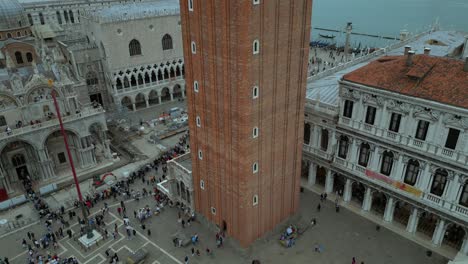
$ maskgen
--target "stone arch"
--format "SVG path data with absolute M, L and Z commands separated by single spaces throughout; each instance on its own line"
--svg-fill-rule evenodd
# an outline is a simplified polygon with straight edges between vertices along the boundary
M 135 103 L 136 109 L 141 109 L 146 107 L 146 98 L 144 94 L 142 93 L 138 93 L 135 97 L 134 101 Z
M 464 227 L 452 222 L 447 223 L 445 229 L 446 231 L 444 237 L 442 241 L 442 244 L 446 245 L 455 249 L 458 251 L 461 249 L 463 242 L 464 239 L 467 234 L 467 230 Z
M 149 105 L 154 105 L 159 104 L 159 98 L 158 94 L 156 90 L 151 90 L 149 94 L 148 93 L 148 97 Z
M 7 92 L 0 92 L 0 111 L 3 111 L 17 108 L 17 107 L 21 106 L 21 103 L 20 102 L 15 96 L 11 95 Z
M 147 70 L 144 74 L 144 81 L 147 85 L 148 84 L 151 82 L 150 75 L 148 71 Z
M 157 74 L 157 80 L 160 81 L 164 79 L 163 76 L 162 70 L 160 69 L 158 69 Z
M 174 100 L 176 98 L 182 98 L 183 96 L 183 94 L 181 86 L 178 84 L 176 84 L 173 88 L 173 96 Z
M 167 68 L 164 68 L 164 78 L 165 80 L 170 78 L 169 72 Z
M 126 96 L 121 99 L 121 105 L 126 107 L 130 110 L 133 110 L 133 103 L 131 99 L 129 98 L 131 97 Z
M 161 102 L 167 102 L 171 100 L 171 98 L 170 91 L 168 87 L 164 87 L 161 91 Z
M 38 152 L 39 149 L 36 143 L 23 138 L 13 140 L 6 143 L 1 147 L 0 154 L 0 160 L 2 169 L 6 178 L 7 186 L 3 186 L 7 189 L 17 189 L 26 191 L 31 187 L 29 179 L 33 180 L 40 179 L 42 175 Z M 24 163 L 14 163 L 12 158 L 16 155 L 22 155 L 26 162 Z
M 30 88 L 27 92 L 25 97 L 27 102 L 30 103 L 40 102 L 41 101 L 52 100 L 52 98 L 51 94 L 52 90 L 56 92 L 56 97 L 62 97 L 63 99 L 63 94 L 61 90 L 54 87 L 54 89 L 50 89 L 50 88 L 43 85 L 38 85 L 40 86 L 35 86 Z
M 181 71 L 179 65 L 178 66 L 177 64 L 175 73 L 176 77 L 182 76 L 181 75 Z
M 372 190 L 372 198 L 371 211 L 383 216 L 385 211 L 385 209 L 387 202 L 388 198 L 389 198 L 387 194 L 383 192 L 376 190 Z

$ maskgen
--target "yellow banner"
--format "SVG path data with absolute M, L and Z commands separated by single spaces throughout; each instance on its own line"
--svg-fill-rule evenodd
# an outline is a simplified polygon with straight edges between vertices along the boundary
M 397 188 L 404 191 L 412 194 L 418 197 L 419 197 L 422 195 L 422 191 L 414 187 L 401 182 L 394 182 L 393 184 L 395 188 Z

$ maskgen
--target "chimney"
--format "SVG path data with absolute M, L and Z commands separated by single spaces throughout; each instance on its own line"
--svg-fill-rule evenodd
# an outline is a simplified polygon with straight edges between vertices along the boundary
M 424 54 L 426 55 L 430 55 L 430 53 L 431 49 L 427 47 L 425 47 L 424 50 Z
M 468 56 L 466 57 L 465 57 L 464 72 L 468 72 Z
M 413 62 L 413 57 L 415 53 L 415 52 L 411 50 L 409 51 L 408 51 L 406 63 L 407 66 L 412 66 Z
M 404 55 L 407 56 L 409 51 L 411 50 L 411 46 L 408 46 L 408 45 L 404 47 Z

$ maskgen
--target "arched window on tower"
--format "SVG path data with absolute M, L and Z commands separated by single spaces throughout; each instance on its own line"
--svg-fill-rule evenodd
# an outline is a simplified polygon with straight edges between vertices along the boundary
M 129 50 L 130 56 L 142 55 L 141 54 L 141 46 L 139 41 L 135 39 L 134 39 L 130 41 L 129 46 Z
M 173 49 L 172 37 L 169 34 L 165 34 L 162 39 L 162 44 L 163 50 L 168 50 Z
M 86 82 L 88 86 L 97 85 L 99 82 L 97 75 L 95 72 L 91 71 L 86 74 Z
M 26 54 L 27 62 L 32 62 L 33 60 L 33 56 L 31 52 L 27 52 Z
M 15 51 L 15 56 L 17 64 L 23 64 L 24 62 L 22 57 L 22 53 L 18 51 L 16 53 Z
M 66 23 L 70 22 L 69 21 L 68 13 L 65 9 L 63 12 L 63 13 L 65 20 Z

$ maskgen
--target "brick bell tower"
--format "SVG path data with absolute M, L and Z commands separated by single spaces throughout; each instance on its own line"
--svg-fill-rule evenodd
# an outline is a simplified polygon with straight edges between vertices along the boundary
M 311 22 L 312 0 L 180 0 L 188 106 L 195 208 L 197 212 L 239 241 L 242 247 L 246 247 L 298 210 L 303 137 L 305 93 Z

